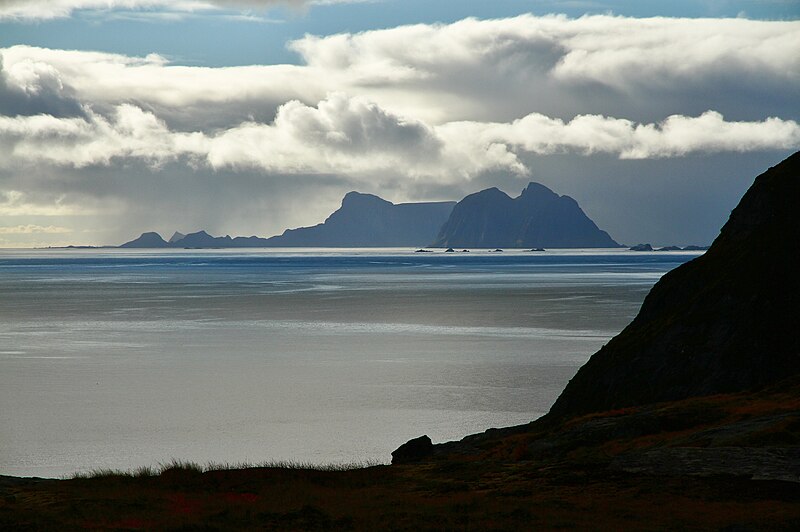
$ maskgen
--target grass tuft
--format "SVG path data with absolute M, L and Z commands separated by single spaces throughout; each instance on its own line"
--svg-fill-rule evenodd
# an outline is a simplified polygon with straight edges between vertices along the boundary
M 160 462 L 156 467 L 142 466 L 134 469 L 122 470 L 107 468 L 98 468 L 85 472 L 78 472 L 67 478 L 77 479 L 112 478 L 128 477 L 133 478 L 150 478 L 160 476 L 164 474 L 187 473 L 200 474 L 211 471 L 237 470 L 262 468 L 269 469 L 280 469 L 304 471 L 321 471 L 326 472 L 349 471 L 369 468 L 387 464 L 378 460 L 371 459 L 354 462 L 325 464 L 317 464 L 307 461 L 285 460 L 270 460 L 258 463 L 236 462 L 210 462 L 204 466 L 195 462 L 173 458 L 167 462 Z
M 169 462 L 163 463 L 159 463 L 159 470 L 158 474 L 163 474 L 167 472 L 180 471 L 184 472 L 201 473 L 205 472 L 206 468 L 203 466 L 194 462 L 172 458 Z

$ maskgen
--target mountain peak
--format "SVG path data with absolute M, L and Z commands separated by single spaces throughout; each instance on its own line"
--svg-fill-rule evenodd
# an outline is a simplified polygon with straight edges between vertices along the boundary
M 505 193 L 494 187 L 469 195 L 457 204 L 433 245 L 437 247 L 518 248 L 589 248 L 618 247 L 617 243 L 605 232 L 600 230 L 586 215 L 572 198 L 558 195 L 543 185 L 531 181 L 519 197 L 513 199 Z
M 522 191 L 521 196 L 533 194 L 543 194 L 559 196 L 546 186 L 536 182 L 531 181 Z
M 372 194 L 356 192 L 357 191 L 351 191 L 345 195 L 342 201 L 342 207 L 360 204 L 371 204 L 385 206 L 389 206 L 394 205 L 390 202 Z
M 466 196 L 469 197 L 492 196 L 510 198 L 506 193 L 502 191 L 497 187 L 491 187 Z
M 156 232 L 144 232 L 137 239 L 124 243 L 119 247 L 126 248 L 157 248 L 168 247 L 169 244 Z

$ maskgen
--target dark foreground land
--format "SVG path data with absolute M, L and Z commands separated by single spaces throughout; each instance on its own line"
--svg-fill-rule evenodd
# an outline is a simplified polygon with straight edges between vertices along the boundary
M 0 477 L 0 529 L 62 530 L 66 529 L 125 530 L 180 529 L 226 530 L 241 529 L 528 529 L 532 528 L 716 530 L 800 530 L 800 380 L 794 379 L 758 392 L 712 396 L 588 415 L 562 423 L 543 420 L 510 429 L 492 430 L 449 444 L 435 446 L 432 454 L 415 463 L 342 471 L 323 471 L 283 468 L 256 468 L 206 471 L 178 465 L 156 474 L 138 476 L 111 474 L 66 480 L 41 480 Z

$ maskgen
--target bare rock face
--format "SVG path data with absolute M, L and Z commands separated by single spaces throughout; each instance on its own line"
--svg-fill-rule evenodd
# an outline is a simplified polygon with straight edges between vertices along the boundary
M 758 177 L 739 203 L 709 250 L 703 255 L 666 274 L 653 288 L 645 300 L 637 317 L 584 365 L 570 382 L 552 408 L 547 417 L 558 419 L 594 412 L 690 397 L 757 389 L 800 373 L 800 335 L 796 330 L 800 320 L 800 156 L 798 152 Z
M 574 199 L 568 196 L 560 196 L 541 184 L 531 182 L 519 197 L 513 199 L 497 188 L 491 188 L 468 196 L 457 204 L 432 245 L 436 247 L 520 248 L 590 248 L 619 247 L 618 243 L 589 219 Z

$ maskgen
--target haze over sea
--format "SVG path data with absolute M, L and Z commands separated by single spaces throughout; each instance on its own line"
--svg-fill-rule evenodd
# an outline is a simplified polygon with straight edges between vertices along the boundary
M 698 255 L 686 252 L 637 253 L 619 250 L 523 252 L 415 253 L 411 250 L 191 250 L 144 251 L 108 250 L 0 250 L 0 474 L 58 476 L 100 468 L 126 469 L 179 459 L 203 463 L 278 460 L 337 463 L 371 460 L 387 462 L 391 451 L 412 437 L 427 434 L 435 441 L 446 441 L 494 427 L 524 423 L 544 414 L 579 366 L 632 319 L 649 289 L 664 273 Z

